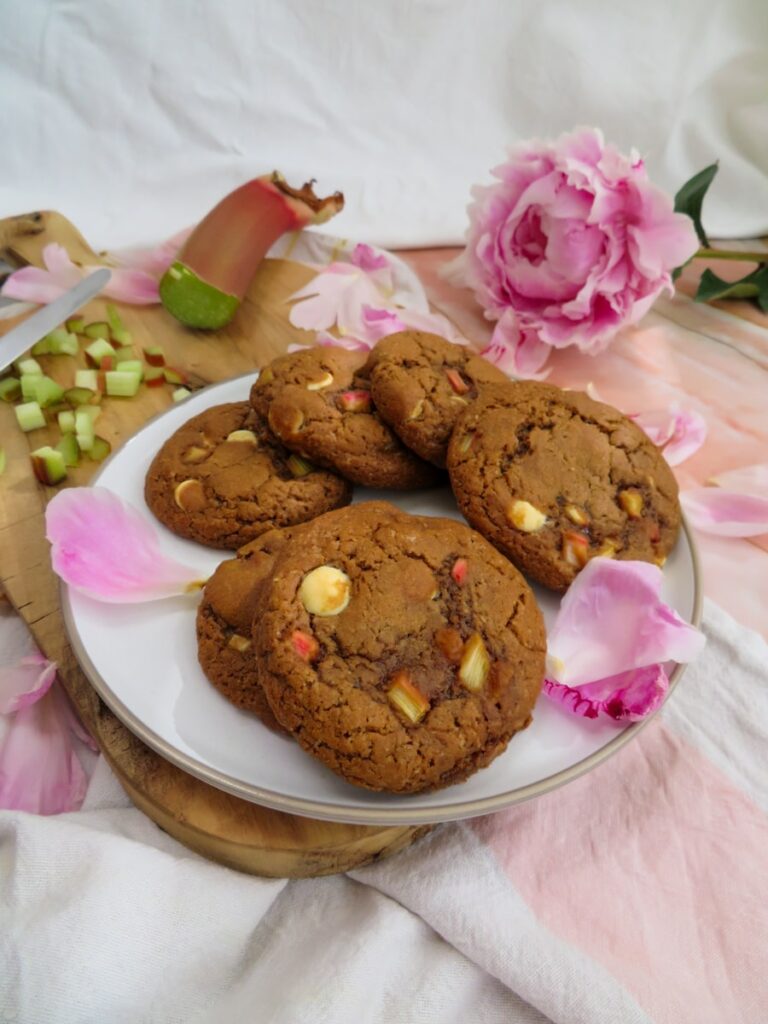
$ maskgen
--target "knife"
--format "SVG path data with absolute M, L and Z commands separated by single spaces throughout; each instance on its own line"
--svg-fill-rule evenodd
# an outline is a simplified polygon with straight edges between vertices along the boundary
M 71 289 L 30 316 L 21 324 L 0 338 L 0 372 L 8 366 L 40 340 L 70 317 L 106 286 L 111 276 L 110 269 L 101 268 L 90 274 Z

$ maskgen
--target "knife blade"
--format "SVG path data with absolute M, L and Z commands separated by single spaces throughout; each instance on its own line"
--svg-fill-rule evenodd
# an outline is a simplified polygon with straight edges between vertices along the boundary
M 103 289 L 111 277 L 111 271 L 106 268 L 100 268 L 89 275 L 68 291 L 30 316 L 21 324 L 0 338 L 0 372 L 4 369 L 72 315 Z

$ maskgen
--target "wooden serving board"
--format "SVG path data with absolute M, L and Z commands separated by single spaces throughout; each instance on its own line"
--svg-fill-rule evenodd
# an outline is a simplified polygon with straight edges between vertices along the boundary
M 43 653 L 59 665 L 59 677 L 83 720 L 133 802 L 168 833 L 201 855 L 247 872 L 274 877 L 307 877 L 343 871 L 398 851 L 428 829 L 408 827 L 369 827 L 323 822 L 270 810 L 224 793 L 183 772 L 143 744 L 103 704 L 77 664 L 66 638 L 58 598 L 58 582 L 51 570 L 44 528 L 44 505 L 58 490 L 40 485 L 32 475 L 28 451 L 59 439 L 58 429 L 41 429 L 25 435 L 17 429 L 13 407 L 0 401 L 0 442 L 7 452 L 7 467 L 0 479 L 0 582 L 11 602 L 26 621 Z M 307 335 L 289 324 L 287 298 L 312 276 L 311 269 L 286 260 L 267 260 L 261 267 L 247 297 L 231 325 L 213 335 L 183 328 L 159 306 L 119 308 L 137 351 L 150 344 L 163 345 L 167 362 L 185 371 L 196 385 L 219 381 L 251 371 L 283 352 L 292 341 L 307 341 Z M 61 243 L 78 263 L 109 262 L 93 252 L 74 226 L 56 212 L 42 212 L 0 221 L 0 254 L 14 264 L 42 265 L 42 248 L 51 241 Z M 135 399 L 104 398 L 97 430 L 116 449 L 149 418 L 172 404 L 170 386 L 153 389 L 143 387 Z M 84 365 L 83 357 L 38 357 L 45 373 L 71 387 L 76 368 Z M 70 472 L 67 484 L 84 485 L 99 467 L 88 460 Z M 95 300 L 82 310 L 87 322 L 105 319 L 105 301 Z M 1 336 L 19 321 L 0 321 Z

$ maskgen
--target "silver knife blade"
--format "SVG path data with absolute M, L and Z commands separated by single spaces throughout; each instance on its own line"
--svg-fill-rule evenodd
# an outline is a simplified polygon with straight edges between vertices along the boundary
M 27 351 L 36 343 L 61 324 L 103 289 L 111 277 L 111 271 L 106 268 L 101 268 L 90 274 L 71 289 L 30 316 L 21 324 L 0 338 L 0 372 Z

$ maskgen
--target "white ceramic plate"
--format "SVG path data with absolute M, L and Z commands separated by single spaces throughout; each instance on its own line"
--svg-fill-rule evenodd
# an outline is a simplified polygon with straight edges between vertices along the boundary
M 137 605 L 114 606 L 98 602 L 63 588 L 62 605 L 72 645 L 91 683 L 109 707 L 143 741 L 183 769 L 213 785 L 251 801 L 293 813 L 331 820 L 370 824 L 412 824 L 437 822 L 479 815 L 540 794 L 573 779 L 602 762 L 636 734 L 643 723 L 620 728 L 613 723 L 576 718 L 542 696 L 535 707 L 533 725 L 513 739 L 506 752 L 466 782 L 435 792 L 409 796 L 377 794 L 349 785 L 304 752 L 294 742 L 268 730 L 255 717 L 233 707 L 208 683 L 197 662 L 195 627 L 196 599 L 188 597 Z M 255 374 L 208 387 L 150 421 L 105 464 L 94 483 L 106 487 L 142 511 L 160 534 L 163 550 L 208 576 L 227 554 L 176 537 L 155 521 L 143 500 L 144 478 L 151 460 L 163 442 L 190 417 L 215 404 L 246 399 Z M 698 624 L 700 607 L 697 561 L 689 533 L 685 529 L 665 568 L 664 598 L 685 620 Z M 384 497 L 411 513 L 445 515 L 461 519 L 449 489 L 409 493 L 355 491 L 355 501 Z M 546 620 L 551 621 L 558 607 L 559 597 L 536 589 Z M 672 675 L 673 686 L 683 670 L 678 665 Z

